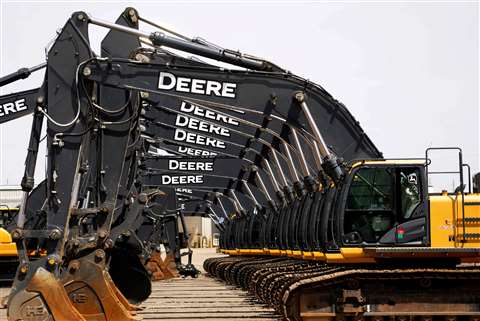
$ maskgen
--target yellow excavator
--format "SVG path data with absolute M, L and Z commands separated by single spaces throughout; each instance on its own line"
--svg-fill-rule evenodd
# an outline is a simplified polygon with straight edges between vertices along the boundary
M 11 221 L 18 212 L 19 209 L 6 206 L 0 206 L 0 263 L 2 267 L 0 275 L 0 281 L 8 281 L 13 279 L 18 263 L 17 252 L 17 248 L 15 243 L 12 239 L 10 233 L 6 229 L 6 227 Z

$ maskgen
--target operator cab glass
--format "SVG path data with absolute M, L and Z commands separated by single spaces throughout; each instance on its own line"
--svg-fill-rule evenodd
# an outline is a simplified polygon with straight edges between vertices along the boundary
M 425 217 L 426 213 L 422 196 L 422 167 L 368 166 L 354 170 L 348 187 L 344 209 L 343 232 L 343 243 L 348 244 L 398 244 L 405 243 L 418 245 L 423 243 L 425 239 Z

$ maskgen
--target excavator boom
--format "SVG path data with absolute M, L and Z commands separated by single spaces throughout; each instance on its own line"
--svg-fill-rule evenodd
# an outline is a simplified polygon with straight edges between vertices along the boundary
M 113 24 L 81 12 L 72 13 L 50 49 L 47 63 L 30 69 L 24 69 L 0 79 L 0 86 L 23 78 L 45 66 L 45 81 L 40 88 L 0 97 L 0 123 L 33 113 L 33 121 L 22 187 L 24 196 L 17 218 L 8 228 L 18 250 L 19 265 L 8 303 L 9 320 L 36 318 L 62 320 L 136 320 L 136 305 L 149 297 L 152 280 L 184 275 L 196 277 L 199 273 L 191 263 L 191 250 L 179 252 L 187 238 L 179 238 L 179 224 L 188 236 L 184 215 L 210 216 L 221 232 L 220 247 L 229 256 L 207 260 L 203 266 L 210 274 L 250 291 L 289 320 L 339 320 L 349 317 L 360 320 L 368 316 L 377 321 L 394 316 L 430 320 L 434 316 L 479 318 L 480 293 L 473 285 L 479 281 L 480 271 L 473 263 L 480 263 L 478 185 L 473 192 L 463 186 L 440 195 L 429 195 L 430 151 L 421 160 L 386 160 L 347 108 L 321 87 L 268 61 L 218 46 L 199 38 L 192 39 L 164 29 L 139 15 L 135 9 L 127 8 Z M 45 181 L 36 187 L 33 180 L 43 121 L 46 120 L 47 168 Z M 90 25 L 108 29 L 97 56 L 89 39 Z M 460 149 L 449 149 L 459 153 L 458 174 L 463 184 L 465 166 Z M 170 251 L 163 262 L 159 248 L 162 243 Z M 229 64 L 230 68 L 203 61 L 202 57 Z M 151 32 L 141 31 L 143 22 L 158 30 Z M 31 249 L 44 253 L 33 260 Z M 189 264 L 181 264 L 183 255 L 189 255 Z M 186 58 L 170 50 L 199 57 Z

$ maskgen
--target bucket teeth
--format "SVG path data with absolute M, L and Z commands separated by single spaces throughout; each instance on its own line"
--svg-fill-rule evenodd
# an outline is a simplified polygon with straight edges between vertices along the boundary
M 152 277 L 152 281 L 164 280 L 180 276 L 174 262 L 174 258 L 172 254 L 167 254 L 166 259 L 162 259 L 160 252 L 155 250 L 152 253 L 150 257 L 147 261 L 145 265 L 146 269 L 148 270 Z
M 9 300 L 7 313 L 9 321 L 15 321 L 19 320 L 32 321 L 137 321 L 142 319 L 135 312 L 140 309 L 129 303 L 110 278 L 105 265 L 105 254 L 102 250 L 98 250 L 78 260 L 72 260 L 58 280 L 52 273 L 39 266 L 24 289 L 17 290 L 13 289 Z
M 142 320 L 136 314 L 133 307 L 125 301 L 123 296 L 119 296 L 120 291 L 116 288 L 106 270 L 105 263 L 105 254 L 102 250 L 98 250 L 78 260 L 71 261 L 67 270 L 63 275 L 62 282 L 75 308 L 83 315 L 86 320 L 91 321 L 103 320 L 108 321 L 127 321 Z

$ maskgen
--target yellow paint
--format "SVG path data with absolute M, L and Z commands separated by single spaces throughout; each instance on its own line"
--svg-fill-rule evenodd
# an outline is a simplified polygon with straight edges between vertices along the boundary
M 396 160 L 394 159 L 391 159 L 387 160 L 373 160 L 359 161 L 354 163 L 351 167 L 352 169 L 363 165 L 415 165 L 423 165 L 425 164 L 425 160 L 421 159 L 416 160 L 400 159 Z
M 0 228 L 0 243 L 11 243 L 12 241 L 12 240 L 11 236 L 9 232 L 2 228 Z
M 314 260 L 324 261 L 326 259 L 325 254 L 326 253 L 320 252 L 313 252 L 312 251 Z
M 329 263 L 343 263 L 345 260 L 342 254 L 340 253 L 326 253 L 325 256 L 326 261 Z
M 291 251 L 291 256 L 292 256 L 296 258 L 302 258 L 302 251 L 294 250 L 295 251 Z
M 269 249 L 269 254 L 272 255 L 277 256 L 281 255 L 281 251 L 277 249 Z
M 313 259 L 314 255 L 313 257 L 313 252 L 307 251 L 303 251 L 302 254 L 302 258 L 305 259 Z
M 351 252 L 347 251 L 352 248 L 347 248 L 349 249 L 341 249 L 341 253 L 326 253 L 325 255 L 327 264 L 328 263 L 374 263 L 375 259 L 371 257 L 363 256 L 356 256 L 354 255 L 355 251 Z M 349 253 L 350 257 L 345 257 L 342 253 Z
M 2 228 L 0 228 L 0 256 L 17 256 L 17 249 L 16 244 L 12 242 L 12 240 L 11 236 L 9 232 Z
M 0 257 L 4 257 L 8 256 L 9 257 L 13 256 L 17 256 L 17 251 L 16 244 L 14 243 L 7 243 L 3 244 L 4 243 L 0 244 Z
M 463 235 L 463 221 L 461 195 L 437 195 L 429 197 L 430 203 L 430 223 L 431 247 L 436 248 L 476 248 L 480 247 L 480 239 L 467 239 L 462 243 Z M 480 205 L 466 205 L 464 214 L 465 218 L 480 218 Z M 480 233 L 480 223 L 474 223 L 465 222 L 465 234 L 471 234 Z M 465 195 L 465 203 L 480 203 L 480 194 Z
M 356 248 L 341 248 L 340 250 L 343 257 L 347 259 L 352 258 L 354 259 L 361 258 L 365 257 L 366 255 L 363 249 L 364 248 L 360 248 L 354 247 Z

